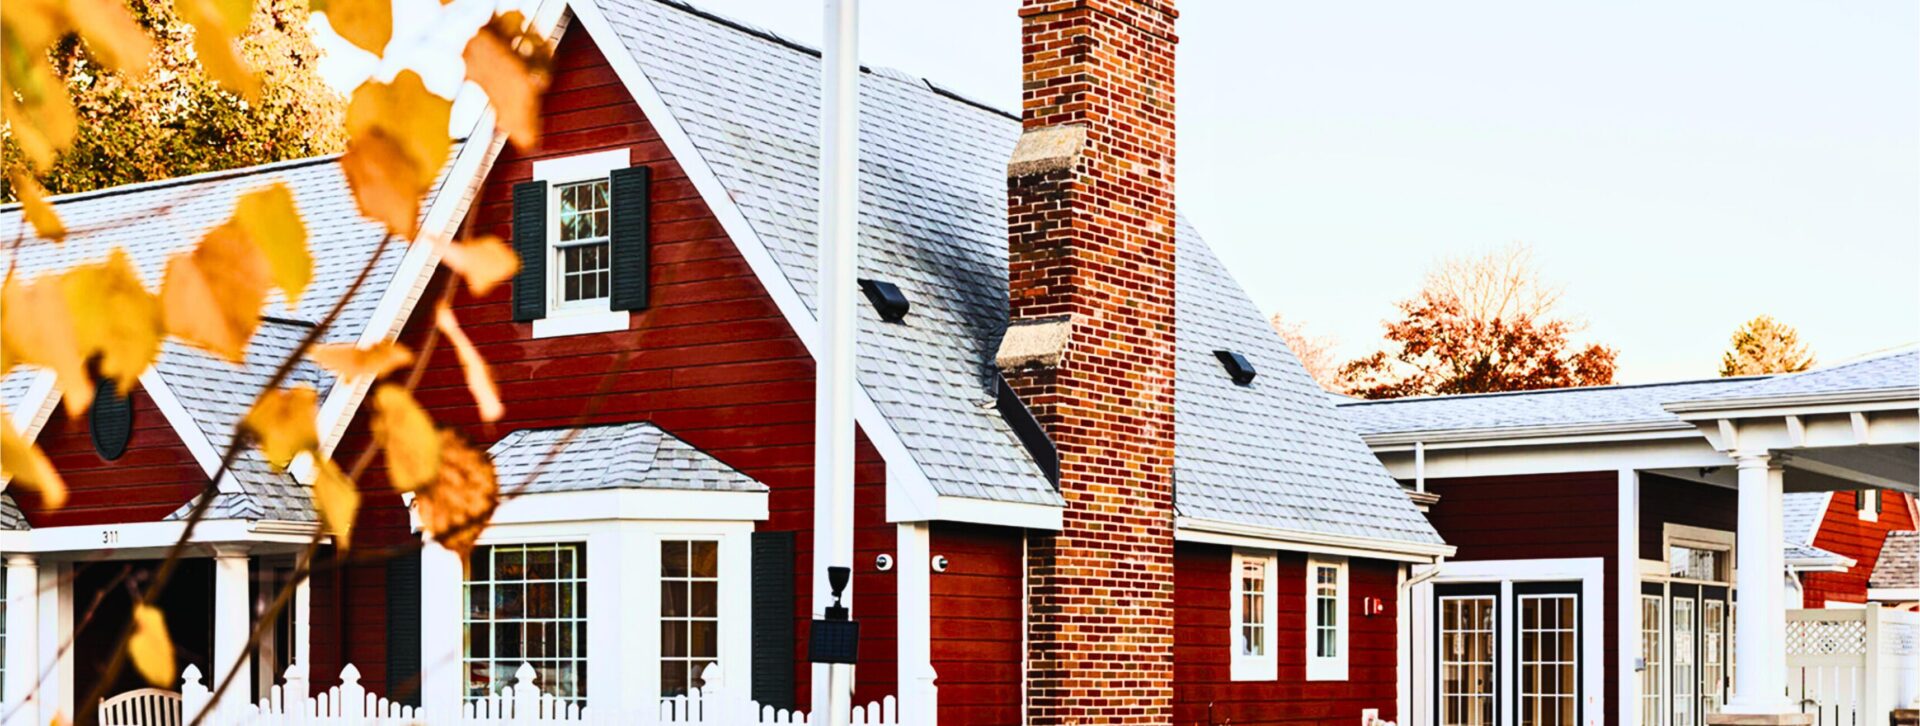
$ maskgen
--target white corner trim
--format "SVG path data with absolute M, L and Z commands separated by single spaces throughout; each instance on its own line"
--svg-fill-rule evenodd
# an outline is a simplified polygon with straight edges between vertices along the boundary
M 729 237 L 810 353 L 818 350 L 818 318 L 804 304 L 791 280 L 784 274 L 772 254 L 642 68 L 637 63 L 594 0 L 573 0 L 571 6 L 577 18 L 601 47 L 613 69 Z M 887 520 L 892 522 L 949 519 L 918 461 L 912 457 L 889 420 L 881 415 L 864 386 L 855 385 L 856 424 L 885 459 L 888 472 Z M 981 501 L 981 507 L 992 507 L 999 503 Z M 917 503 L 931 506 L 926 510 L 915 509 Z M 916 490 L 902 493 L 901 487 Z
M 548 316 L 533 321 L 531 338 L 536 339 L 621 331 L 630 328 L 631 312 L 623 310 L 550 311 Z
M 1335 556 L 1309 555 L 1306 561 L 1305 576 L 1305 620 L 1303 650 L 1306 666 L 1305 680 L 1310 681 L 1348 681 L 1350 656 L 1349 645 L 1352 616 L 1349 564 L 1347 558 Z M 1335 622 L 1336 643 L 1334 657 L 1324 657 L 1315 655 L 1316 631 L 1320 624 L 1315 601 L 1317 597 L 1317 569 L 1331 567 L 1336 568 Z
M 1243 547 L 1335 555 L 1430 564 L 1455 552 L 1452 545 L 1411 543 L 1384 539 L 1312 533 L 1177 516 L 1175 522 L 1177 541 L 1193 542 Z
M 1278 606 L 1277 569 L 1278 559 L 1273 550 L 1234 549 L 1228 576 L 1230 580 L 1229 619 L 1230 681 L 1272 681 L 1277 679 L 1278 650 L 1281 646 L 1278 636 L 1277 618 Z M 1241 575 L 1243 568 L 1250 560 L 1263 563 L 1264 580 L 1262 587 L 1261 627 L 1264 631 L 1262 653 L 1247 653 L 1244 646 L 1245 596 L 1245 579 Z

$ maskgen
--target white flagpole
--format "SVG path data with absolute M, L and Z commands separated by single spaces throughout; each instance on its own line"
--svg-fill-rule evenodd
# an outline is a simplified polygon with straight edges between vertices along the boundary
M 828 566 L 852 566 L 854 448 L 853 393 L 855 382 L 855 307 L 857 238 L 858 0 L 825 0 L 822 60 L 820 245 L 817 298 L 821 336 L 816 349 L 815 514 L 813 612 L 818 619 L 833 600 L 826 576 Z M 826 708 L 827 717 L 812 723 L 840 726 L 848 723 L 852 688 L 852 665 L 814 665 L 814 710 Z M 853 589 L 849 583 L 843 602 L 851 607 Z

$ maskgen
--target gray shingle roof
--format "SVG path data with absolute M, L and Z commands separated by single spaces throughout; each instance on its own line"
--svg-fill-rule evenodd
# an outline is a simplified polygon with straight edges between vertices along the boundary
M 1817 534 L 1816 528 L 1829 508 L 1831 492 L 1799 492 L 1783 494 L 1783 541 L 1789 546 L 1811 544 Z
M 30 529 L 29 525 L 20 509 L 10 495 L 0 493 L 0 531 L 17 531 Z
M 1895 531 L 1887 533 L 1874 569 L 1870 577 L 1868 587 L 1878 589 L 1903 589 L 1920 588 L 1920 531 Z
M 1909 350 L 1849 363 L 1766 379 L 1743 386 L 1715 391 L 1690 399 L 1674 400 L 1727 401 L 1742 399 L 1764 399 L 1882 391 L 1909 391 L 1920 397 L 1920 350 Z
M 867 306 L 861 306 L 859 380 L 941 495 L 1054 505 L 1061 500 L 994 408 L 992 359 L 1007 317 L 1005 165 L 1021 129 L 1017 119 L 939 91 L 920 80 L 885 71 L 861 79 L 861 275 L 896 283 L 914 303 L 904 325 L 886 324 Z M 1183 223 L 1178 234 L 1176 502 L 1183 516 L 1314 532 L 1437 544 L 1439 537 L 1333 409 L 1199 236 Z M 815 305 L 818 57 L 787 42 L 660 0 L 609 0 L 597 4 L 807 306 Z M 1231 385 L 1211 352 L 1227 346 L 1248 356 L 1263 374 L 1249 388 Z
M 767 487 L 650 423 L 641 422 L 567 429 L 518 430 L 508 434 L 490 448 L 502 492 L 537 493 L 625 488 L 744 492 L 766 492 Z
M 1546 390 L 1345 402 L 1339 407 L 1356 429 L 1364 435 L 1422 432 L 1452 432 L 1639 424 L 1693 428 L 1662 407 L 1669 402 L 1703 397 L 1717 391 L 1740 388 L 1757 382 L 1753 377 L 1649 384 L 1552 389 Z
M 20 366 L 8 372 L 4 377 L 0 377 L 0 407 L 18 423 L 18 418 L 24 415 L 20 409 L 33 382 L 39 373 L 39 369 L 24 366 Z
M 1783 556 L 1788 563 L 1847 566 L 1850 560 L 1841 555 L 1821 548 L 1803 544 L 1789 544 L 1783 545 Z
M 180 343 L 168 341 L 154 368 L 218 450 L 224 450 L 233 427 L 280 359 L 292 351 L 302 323 L 315 323 L 343 296 L 384 235 L 382 228 L 359 215 L 335 156 L 285 162 L 58 197 L 53 200 L 70 231 L 64 245 L 32 240 L 19 247 L 18 272 L 29 275 L 102 259 L 114 246 L 124 248 L 150 289 L 158 288 L 168 256 L 194 246 L 208 229 L 227 220 L 239 195 L 281 180 L 289 184 L 306 225 L 314 265 L 312 280 L 296 308 L 288 309 L 279 290 L 271 293 L 262 314 L 289 321 L 264 324 L 249 348 L 245 366 L 236 366 Z M 287 474 L 272 472 L 255 450 L 247 450 L 234 465 L 235 490 L 223 492 L 210 515 L 219 518 L 313 519 L 307 490 Z M 342 342 L 357 339 L 373 315 L 381 291 L 392 278 L 407 247 L 398 240 L 378 260 L 367 284 L 348 302 L 322 342 Z M 303 364 L 292 380 L 318 385 L 323 392 L 331 382 L 312 366 Z M 0 228 L 13 229 L 21 225 L 19 205 L 0 206 Z M 12 376 L 0 384 L 0 393 L 11 396 Z M 5 273 L 8 262 L 0 258 L 0 275 Z

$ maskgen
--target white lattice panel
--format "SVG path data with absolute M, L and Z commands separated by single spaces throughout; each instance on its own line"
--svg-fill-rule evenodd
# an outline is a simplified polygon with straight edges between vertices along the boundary
M 1789 655 L 1823 655 L 1866 654 L 1866 625 L 1859 620 L 1837 621 L 1818 621 L 1790 620 L 1787 624 L 1786 650 Z

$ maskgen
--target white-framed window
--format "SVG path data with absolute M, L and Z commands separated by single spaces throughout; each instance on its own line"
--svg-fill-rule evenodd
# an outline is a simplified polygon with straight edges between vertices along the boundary
M 496 693 L 513 682 L 514 671 L 524 662 L 534 667 L 542 691 L 584 705 L 587 655 L 586 546 L 579 542 L 550 543 L 485 545 L 474 549 L 465 588 L 466 601 L 464 662 L 466 673 L 465 695 L 469 700 Z
M 1496 587 L 1493 593 L 1469 592 L 1442 595 L 1438 598 L 1439 610 L 1438 698 L 1439 722 L 1442 726 L 1493 726 L 1497 711 L 1496 699 L 1498 652 Z
M 1657 726 L 1661 723 L 1663 710 L 1664 659 L 1665 645 L 1664 641 L 1665 599 L 1662 595 L 1644 594 L 1640 598 L 1641 615 L 1641 649 L 1642 669 L 1640 677 L 1641 693 L 1641 723 L 1650 726 Z
M 553 159 L 534 161 L 532 179 L 547 182 L 546 237 L 546 316 L 534 321 L 533 337 L 540 338 L 623 330 L 628 327 L 629 312 L 611 309 L 612 275 L 610 172 L 630 166 L 630 153 L 626 148 Z
M 1306 676 L 1308 680 L 1346 680 L 1348 676 L 1348 633 L 1350 629 L 1348 601 L 1348 564 L 1345 558 L 1313 556 L 1308 558 L 1306 572 Z
M 1230 605 L 1230 622 L 1232 626 L 1230 672 L 1232 680 L 1273 680 L 1277 678 L 1276 627 L 1277 614 L 1276 577 L 1277 558 L 1273 552 L 1253 550 L 1235 550 L 1230 577 L 1233 583 Z
M 704 675 L 707 667 L 718 662 L 721 629 L 720 600 L 721 567 L 718 541 L 714 539 L 680 538 L 660 540 L 660 697 L 667 698 L 690 695 L 691 690 L 705 688 Z
M 1518 594 L 1519 626 L 1518 648 L 1519 724 L 1523 726 L 1570 726 L 1576 722 L 1578 703 L 1578 596 L 1570 593 Z

